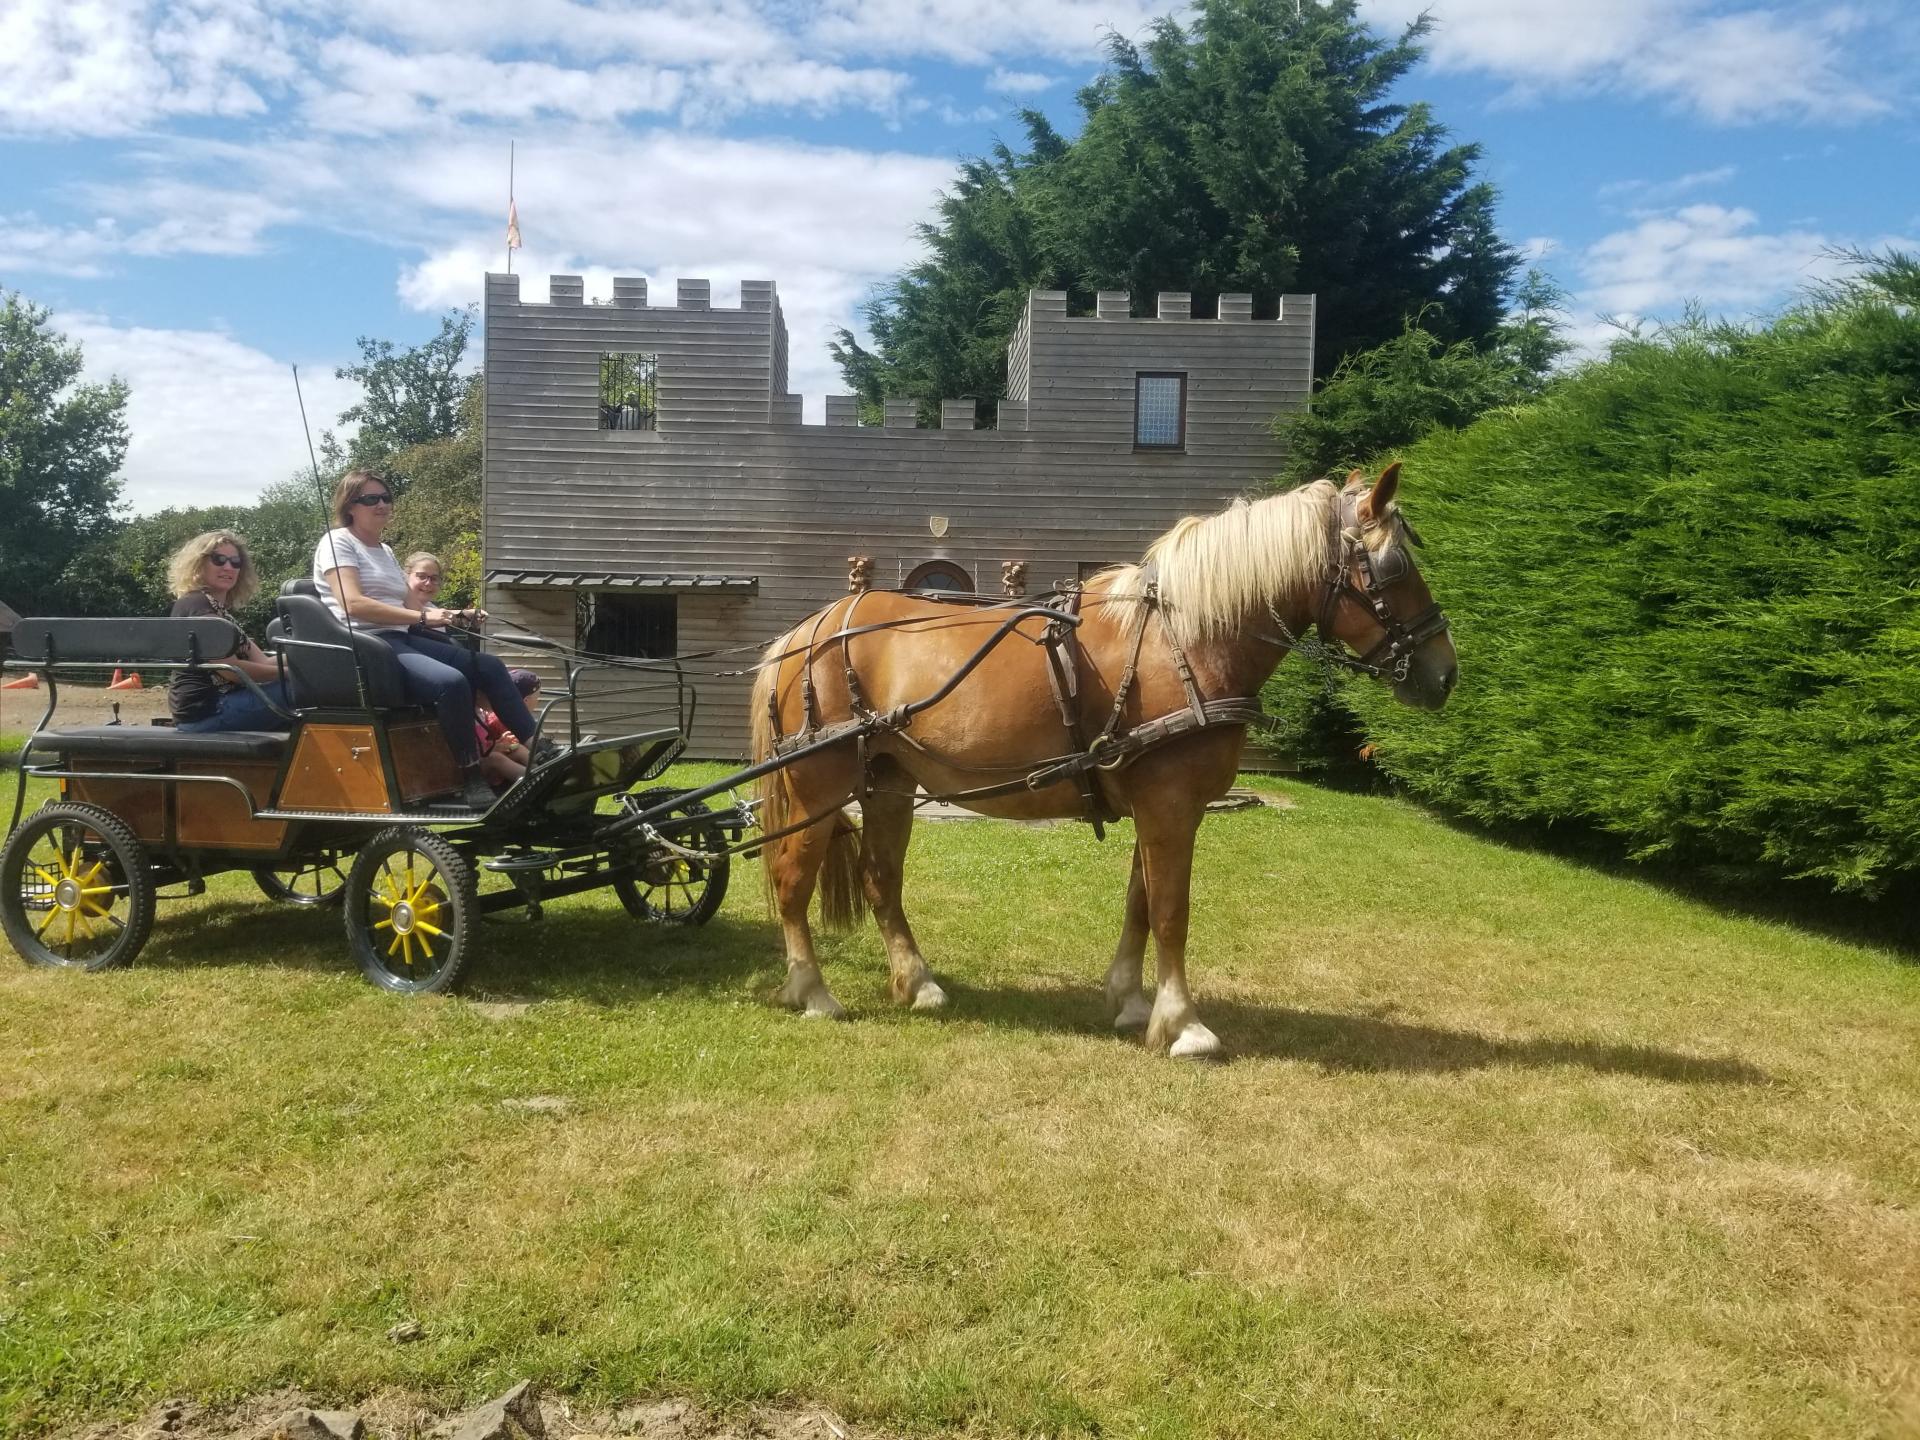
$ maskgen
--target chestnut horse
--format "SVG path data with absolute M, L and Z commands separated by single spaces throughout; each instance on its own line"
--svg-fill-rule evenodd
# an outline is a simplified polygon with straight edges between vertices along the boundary
M 844 1016 L 821 973 L 806 915 L 817 884 L 829 926 L 857 920 L 863 898 L 885 938 L 894 1000 L 929 1011 L 947 1003 L 902 909 L 903 875 L 917 788 L 989 815 L 1021 819 L 1131 815 L 1136 835 L 1124 920 L 1104 988 L 1116 1029 L 1144 1030 L 1148 1047 L 1187 1059 L 1217 1056 L 1221 1044 L 1197 1015 L 1185 967 L 1193 844 L 1207 805 L 1232 785 L 1261 684 L 1309 627 L 1362 657 L 1345 662 L 1389 681 L 1401 701 L 1434 710 L 1445 703 L 1458 673 L 1445 622 L 1410 557 L 1408 528 L 1391 502 L 1400 477 L 1395 463 L 1368 490 L 1356 470 L 1342 490 L 1329 480 L 1180 523 L 1150 547 L 1143 565 L 1107 569 L 1084 584 L 1077 627 L 1031 615 L 979 655 L 1020 604 L 962 606 L 886 590 L 849 595 L 808 618 L 768 650 L 753 692 L 754 760 L 814 747 L 761 780 L 761 830 L 776 837 L 763 850 L 770 898 L 784 927 L 788 975 L 778 1000 L 812 1017 Z M 1158 991 L 1149 1004 L 1141 975 L 1148 933 L 1156 944 Z M 916 708 L 978 655 L 978 664 L 933 706 Z M 858 798 L 864 823 L 856 830 L 842 808 Z M 1052 661 L 1043 637 L 1051 627 L 1063 657 Z

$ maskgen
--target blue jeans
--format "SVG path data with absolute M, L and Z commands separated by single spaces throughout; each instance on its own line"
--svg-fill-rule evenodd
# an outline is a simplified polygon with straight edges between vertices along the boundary
M 200 720 L 176 723 L 175 730 L 185 733 L 207 733 L 231 731 L 285 731 L 291 729 L 291 722 L 274 712 L 245 686 L 222 691 L 215 714 Z M 284 708 L 292 708 L 282 681 L 262 682 L 260 689 L 268 699 Z
M 472 650 L 443 638 L 415 632 L 386 631 L 380 635 L 394 651 L 406 676 L 408 700 L 433 709 L 457 763 L 463 766 L 477 764 L 479 757 L 475 729 L 475 691 L 483 695 L 510 731 L 524 743 L 531 745 L 536 724 L 502 660 L 491 654 Z

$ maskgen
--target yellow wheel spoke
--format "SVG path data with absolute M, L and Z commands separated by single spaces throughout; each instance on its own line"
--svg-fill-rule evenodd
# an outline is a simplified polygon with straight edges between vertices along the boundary
M 64 913 L 57 906 L 48 912 L 47 916 L 36 932 L 36 938 L 44 936 L 49 927 Z
M 390 919 L 375 922 L 371 928 L 376 930 L 392 928 L 392 920 Z
M 111 907 L 99 905 L 83 900 L 78 908 L 83 914 L 96 917 L 106 917 Z
M 414 929 L 439 938 L 445 934 L 444 930 L 424 919 L 418 919 Z
M 403 933 L 395 932 L 393 939 L 389 945 L 386 953 L 390 956 L 394 954 L 401 944 L 404 938 Z
M 431 942 L 423 935 L 417 935 L 417 939 L 424 958 L 431 960 L 434 954 Z
M 82 887 L 79 892 L 83 896 L 113 893 L 114 887 L 110 885 L 98 886 Z
M 414 964 L 412 938 L 410 934 L 403 934 L 402 938 L 404 963 L 410 970 Z
M 35 872 L 50 888 L 58 885 L 58 876 L 34 862 L 29 862 Z
M 76 929 L 77 923 L 76 912 L 70 910 L 65 912 L 67 917 L 67 931 L 64 944 L 70 949 L 76 937 Z
M 77 877 L 82 886 L 88 885 L 97 878 L 105 866 L 105 861 L 96 861 L 91 870 L 84 877 Z
M 76 908 L 71 914 L 83 937 L 90 940 L 96 937 L 91 922 L 80 908 Z
M 70 862 L 63 868 L 63 874 L 65 878 L 76 878 L 82 858 L 82 848 L 76 843 L 73 849 Z

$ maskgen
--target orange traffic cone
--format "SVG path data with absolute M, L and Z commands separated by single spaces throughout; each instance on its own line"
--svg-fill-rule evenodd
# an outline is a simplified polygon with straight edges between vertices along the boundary
M 129 673 L 122 679 L 120 670 L 116 669 L 114 679 L 106 688 L 110 690 L 134 690 L 144 688 L 140 675 L 136 672 Z
M 0 683 L 0 688 L 9 689 L 39 689 L 40 681 L 37 672 L 30 672 L 21 677 Z

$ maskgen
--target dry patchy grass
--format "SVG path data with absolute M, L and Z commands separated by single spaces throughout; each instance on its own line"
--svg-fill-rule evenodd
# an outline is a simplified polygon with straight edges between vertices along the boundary
M 1194 951 L 1203 1011 L 1237 1059 L 1205 1070 L 1159 1061 L 1108 1034 L 1097 994 L 1126 875 L 1126 838 L 980 822 L 922 826 L 908 883 L 922 940 L 955 998 L 941 1019 L 891 1010 L 874 932 L 828 941 L 830 974 L 855 1023 L 809 1025 L 767 1008 L 779 951 L 750 865 L 704 932 L 635 927 L 608 895 L 556 902 L 545 922 L 490 921 L 471 991 L 538 1002 L 498 1021 L 461 999 L 403 1002 L 350 973 L 336 919 L 273 909 L 237 877 L 168 907 L 138 967 L 94 978 L 0 967 L 0 1431 L 32 1434 L 184 1391 L 214 1401 L 291 1384 L 342 1401 L 393 1388 L 458 1400 L 531 1374 L 593 1402 L 675 1392 L 721 1407 L 801 1398 L 907 1432 L 1301 1435 L 1870 1434 L 1920 1428 L 1920 1146 L 1920 970 L 1901 955 L 1748 918 L 1454 832 L 1405 805 L 1285 786 L 1298 808 L 1215 816 L 1203 831 Z M 394 1347 L 385 1330 L 410 1317 L 429 1338 Z M 550 1114 L 503 1105 L 533 1095 L 566 1101 Z

